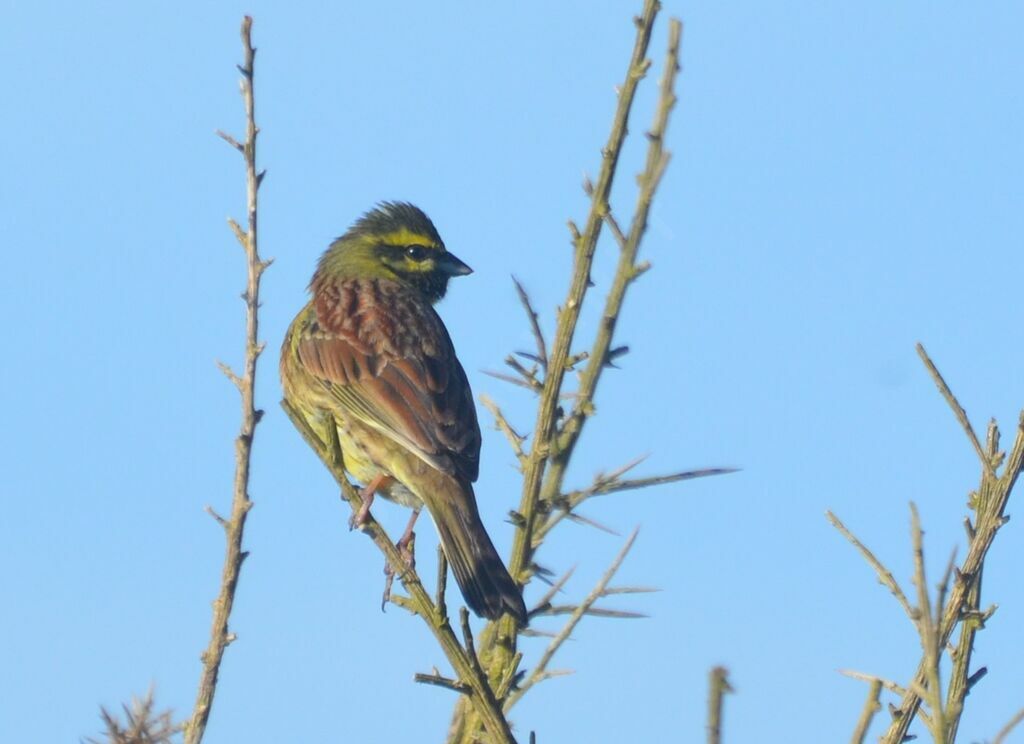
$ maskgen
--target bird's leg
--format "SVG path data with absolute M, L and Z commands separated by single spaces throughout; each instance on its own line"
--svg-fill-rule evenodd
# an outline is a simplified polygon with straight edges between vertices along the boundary
M 420 509 L 416 508 L 412 513 L 405 529 L 401 537 L 396 544 L 406 563 L 410 567 L 415 568 L 414 542 L 415 538 L 414 527 L 420 513 Z
M 411 568 L 415 568 L 415 557 L 414 553 L 415 537 L 414 527 L 421 509 L 414 509 L 403 533 L 396 545 L 406 564 Z M 383 594 L 381 607 L 383 612 L 390 598 L 395 573 L 389 562 L 385 561 L 384 573 L 386 578 L 385 588 Z
M 358 511 L 351 516 L 349 522 L 350 529 L 361 528 L 364 526 L 369 516 L 370 509 L 377 491 L 389 485 L 392 480 L 391 476 L 381 473 L 377 475 L 363 488 L 359 492 L 362 504 Z

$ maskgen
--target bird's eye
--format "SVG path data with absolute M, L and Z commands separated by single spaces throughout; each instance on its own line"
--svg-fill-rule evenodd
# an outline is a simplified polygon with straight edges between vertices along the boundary
M 427 255 L 427 249 L 421 245 L 414 244 L 406 247 L 405 252 L 408 257 L 415 261 L 422 261 Z

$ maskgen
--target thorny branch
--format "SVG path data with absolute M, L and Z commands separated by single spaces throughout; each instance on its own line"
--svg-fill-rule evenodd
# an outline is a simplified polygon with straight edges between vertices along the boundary
M 647 51 L 659 2 L 646 0 L 641 16 L 636 19 L 636 39 L 624 81 L 618 90 L 618 105 L 596 183 L 586 181 L 583 188 L 590 198 L 590 209 L 582 230 L 570 222 L 573 253 L 573 271 L 566 299 L 557 314 L 553 342 L 547 346 L 535 307 L 520 282 L 515 279 L 515 290 L 525 310 L 537 349 L 535 353 L 516 352 L 534 364 L 530 369 L 511 356 L 505 360 L 514 374 L 493 373 L 538 394 L 537 415 L 527 450 L 527 437 L 519 433 L 492 400 L 484 400 L 511 446 L 524 476 L 519 508 L 511 516 L 516 529 L 509 567 L 511 575 L 523 586 L 542 569 L 533 561 L 536 550 L 555 526 L 566 518 L 612 531 L 577 513 L 576 508 L 593 496 L 629 490 L 732 471 L 720 468 L 633 479 L 622 478 L 635 462 L 609 475 L 599 475 L 589 487 L 564 493 L 563 484 L 568 464 L 587 420 L 594 414 L 594 396 L 603 372 L 629 348 L 614 345 L 615 330 L 628 289 L 650 265 L 637 259 L 653 198 L 670 158 L 663 145 L 669 117 L 676 101 L 675 88 L 682 28 L 677 20 L 670 20 L 668 45 L 653 124 L 647 135 L 646 165 L 638 177 L 638 197 L 627 232 L 611 216 L 609 198 L 638 85 L 651 66 Z M 595 601 L 612 593 L 646 591 L 642 588 L 610 589 L 605 585 L 625 555 L 624 551 L 583 603 L 552 605 L 552 600 L 568 578 L 568 574 L 558 581 L 531 613 L 531 617 L 569 614 L 569 622 L 552 640 L 536 666 L 529 673 L 519 670 L 518 635 L 549 635 L 533 627 L 523 633 L 507 618 L 487 625 L 479 639 L 480 656 L 492 682 L 506 711 L 539 681 L 561 673 L 547 670 L 552 657 L 583 616 L 638 617 L 636 613 L 594 607 Z M 592 286 L 591 269 L 602 228 L 608 225 L 618 246 L 618 260 L 605 301 L 598 330 L 588 352 L 572 352 L 584 299 Z M 448 741 L 468 744 L 474 740 L 479 727 L 464 701 L 458 701 Z M 577 389 L 566 390 L 566 372 L 577 370 Z M 507 680 L 521 680 L 517 686 L 508 687 Z
M 256 143 L 259 130 L 255 122 L 253 81 L 255 51 L 251 42 L 252 19 L 246 15 L 241 26 L 244 61 L 238 68 L 242 75 L 240 86 L 246 115 L 246 137 L 243 144 L 228 135 L 218 134 L 242 154 L 245 163 L 247 192 L 247 230 L 231 219 L 229 225 L 245 252 L 247 271 L 246 291 L 243 295 L 246 307 L 245 358 L 241 377 L 221 363 L 220 368 L 241 393 L 241 429 L 235 444 L 236 465 L 230 518 L 226 520 L 209 510 L 225 530 L 227 544 L 220 591 L 213 605 L 213 617 L 210 641 L 201 658 L 203 666 L 196 700 L 190 720 L 184 726 L 185 744 L 199 744 L 203 738 L 215 694 L 221 662 L 226 648 L 235 638 L 229 630 L 229 620 L 243 562 L 248 554 L 242 548 L 246 517 L 252 505 L 248 492 L 252 446 L 255 430 L 263 412 L 255 408 L 255 389 L 257 362 L 264 346 L 258 339 L 258 319 L 260 279 L 271 261 L 261 260 L 258 251 L 257 213 L 259 188 L 264 174 L 256 169 Z
M 986 673 L 984 667 L 970 673 L 970 661 L 975 634 L 996 609 L 980 610 L 980 584 L 982 567 L 997 532 L 1006 522 L 1005 510 L 1011 492 L 1024 465 L 1024 411 L 1020 415 L 1014 444 L 1008 456 L 999 451 L 999 431 L 994 422 L 990 423 L 984 449 L 980 443 L 965 412 L 923 347 L 919 343 L 916 350 L 981 460 L 981 483 L 969 502 L 976 515 L 965 522 L 969 544 L 967 554 L 958 567 L 951 560 L 939 585 L 934 606 L 928 592 L 925 574 L 921 530 L 916 508 L 912 503 L 912 530 L 917 606 L 912 607 L 890 571 L 831 513 L 827 515 L 836 527 L 862 554 L 900 603 L 917 628 L 922 644 L 922 657 L 912 681 L 904 687 L 864 675 L 860 678 L 881 682 L 885 688 L 901 696 L 899 706 L 892 706 L 893 720 L 880 741 L 884 744 L 902 744 L 915 717 L 922 716 L 936 742 L 952 742 L 955 738 L 967 693 Z M 941 660 L 943 651 L 949 649 L 954 666 L 944 700 L 941 687 Z M 959 644 L 951 648 L 950 639 L 958 624 L 961 628 Z M 921 710 L 922 701 L 928 704 L 927 714 Z M 1005 462 L 1002 475 L 996 471 Z

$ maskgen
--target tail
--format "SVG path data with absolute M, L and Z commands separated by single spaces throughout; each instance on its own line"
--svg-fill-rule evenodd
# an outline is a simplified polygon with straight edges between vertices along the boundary
M 436 526 L 444 552 L 465 600 L 470 609 L 479 616 L 494 620 L 508 612 L 524 627 L 528 622 L 527 613 L 521 592 L 507 570 L 489 537 L 480 519 L 472 489 L 468 483 L 461 483 L 450 476 L 445 476 L 445 487 L 439 488 L 425 502 Z

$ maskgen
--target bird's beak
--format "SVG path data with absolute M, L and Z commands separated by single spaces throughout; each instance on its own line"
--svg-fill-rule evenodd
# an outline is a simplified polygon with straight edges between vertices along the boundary
M 471 274 L 473 270 L 453 254 L 445 251 L 437 260 L 436 265 L 439 270 L 451 277 Z

